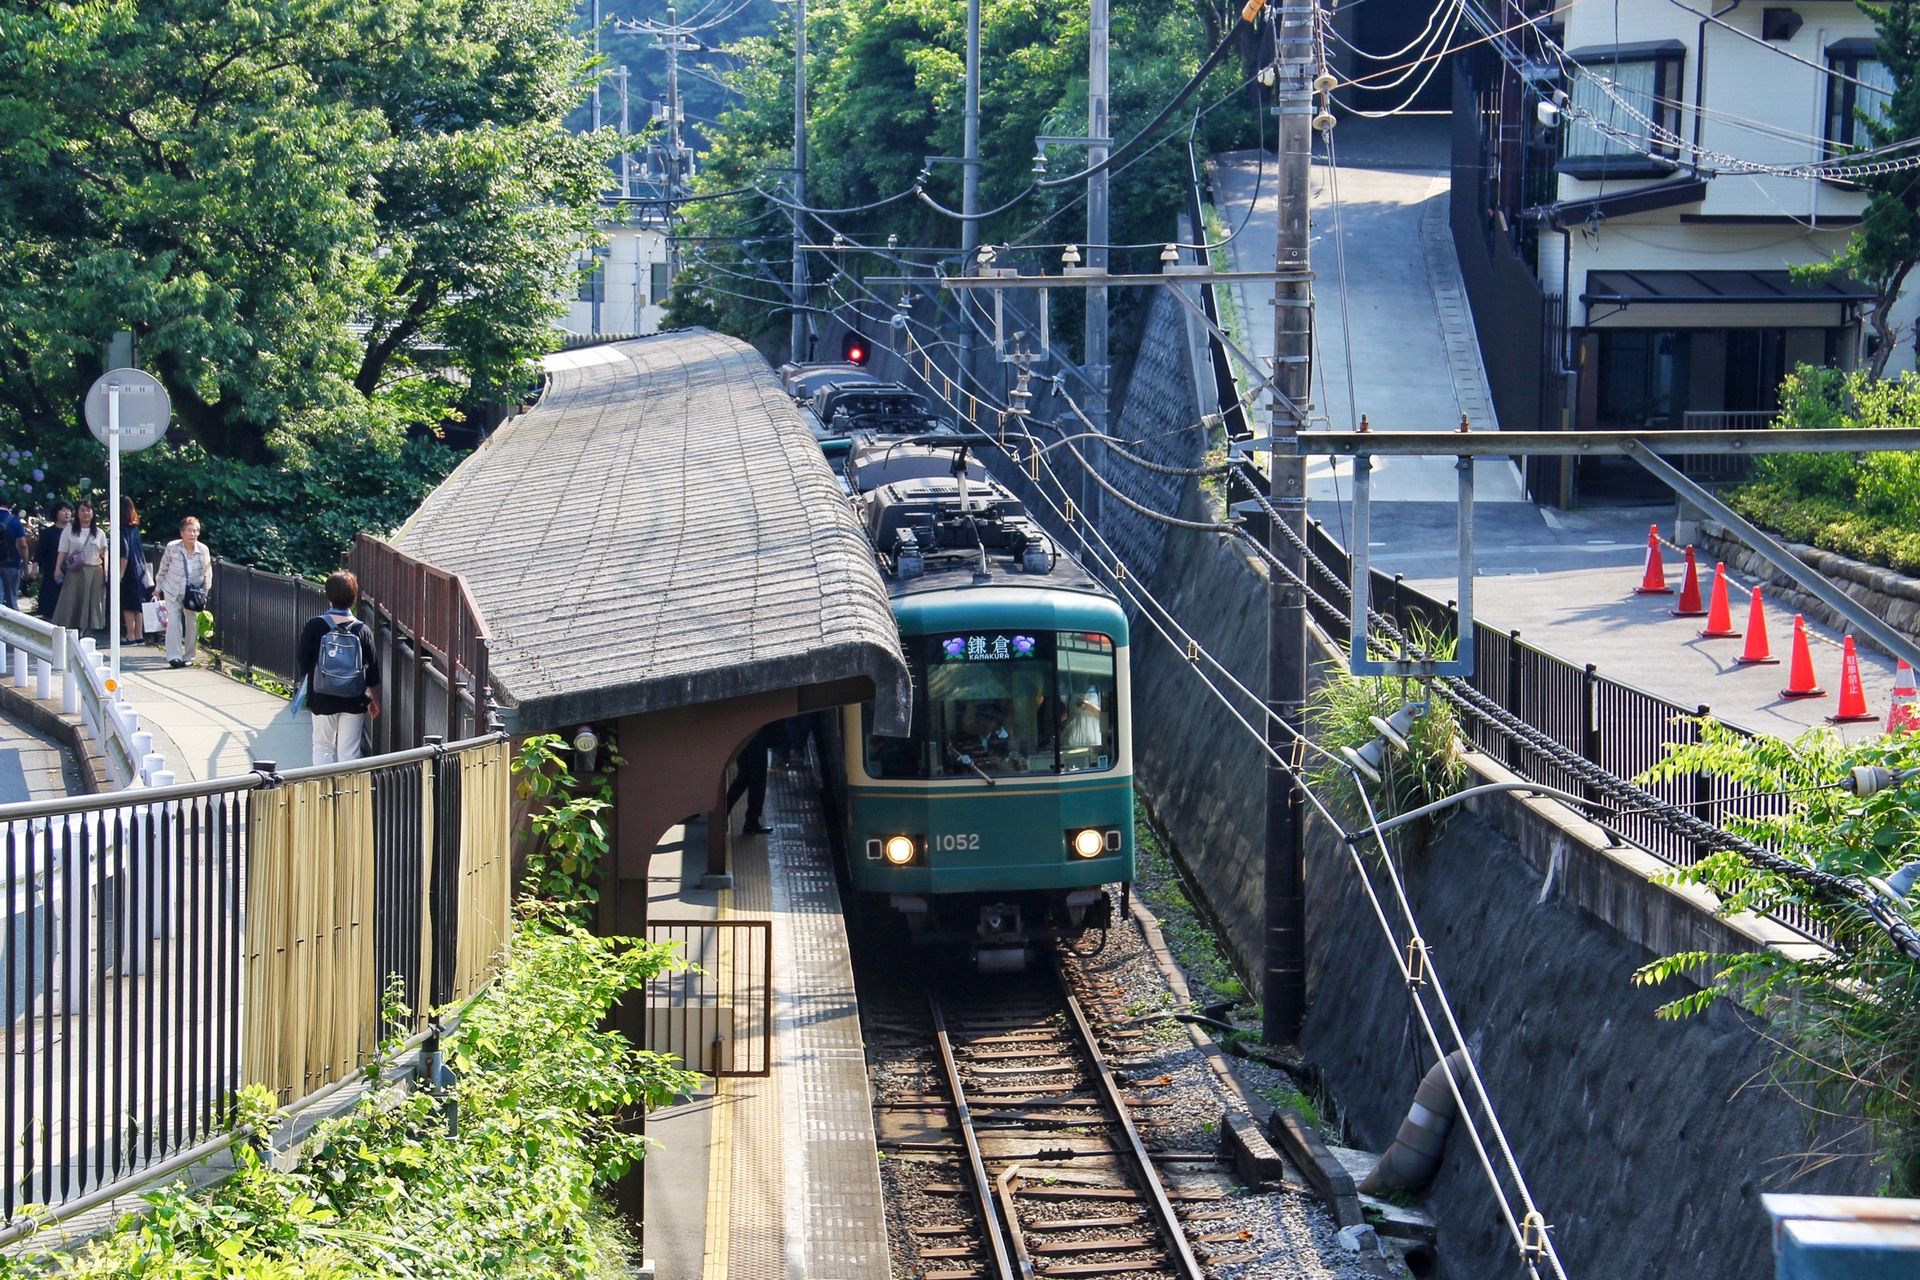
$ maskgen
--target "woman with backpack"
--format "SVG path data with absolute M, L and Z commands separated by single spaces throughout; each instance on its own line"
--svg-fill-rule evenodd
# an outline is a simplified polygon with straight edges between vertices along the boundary
M 301 633 L 297 653 L 298 678 L 305 686 L 306 704 L 313 717 L 311 764 L 319 765 L 360 759 L 366 717 L 379 715 L 378 691 L 380 672 L 371 629 L 352 614 L 358 591 L 357 576 L 345 570 L 333 573 L 324 584 L 329 610 L 308 620 Z
M 209 548 L 199 541 L 200 524 L 196 517 L 188 516 L 179 525 L 180 538 L 167 544 L 155 576 L 158 590 L 166 608 L 165 631 L 166 655 L 169 667 L 177 669 L 190 664 L 196 656 L 199 613 L 207 608 L 212 579 L 212 558 Z

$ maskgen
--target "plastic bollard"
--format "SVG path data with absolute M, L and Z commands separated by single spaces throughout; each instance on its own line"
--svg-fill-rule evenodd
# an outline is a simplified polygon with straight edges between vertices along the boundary
M 48 659 L 37 659 L 36 666 L 35 697 L 41 701 L 49 701 L 52 696 L 52 662 Z
M 150 733 L 143 731 L 136 731 L 129 735 L 132 756 L 137 760 L 144 761 L 147 756 L 153 752 L 153 739 Z
M 31 679 L 31 656 L 25 649 L 16 647 L 13 652 L 14 668 L 14 682 L 17 688 L 24 689 L 29 686 Z
M 148 751 L 140 755 L 139 772 L 149 787 L 161 785 L 155 779 L 155 775 L 166 771 L 166 759 L 163 754 Z M 135 738 L 149 737 L 149 735 L 141 734 Z M 151 746 L 150 737 L 147 746 Z

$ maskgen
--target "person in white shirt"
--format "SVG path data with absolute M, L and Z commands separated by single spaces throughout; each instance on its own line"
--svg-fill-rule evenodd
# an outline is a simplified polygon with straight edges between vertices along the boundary
M 180 523 L 180 538 L 169 543 L 162 556 L 156 576 L 156 587 L 166 608 L 165 642 L 168 665 L 173 668 L 182 668 L 196 659 L 199 612 L 207 608 L 212 582 L 212 556 L 209 548 L 199 540 L 200 522 L 190 515 Z
M 72 524 L 61 533 L 55 580 L 61 584 L 60 598 L 52 621 L 54 625 L 72 628 L 83 635 L 107 628 L 107 586 L 104 567 L 108 535 L 99 526 L 91 502 L 80 501 Z
M 1100 694 L 1096 688 L 1089 686 L 1071 706 L 1063 738 L 1063 746 L 1069 749 L 1100 747 L 1102 740 L 1100 717 L 1102 710 Z

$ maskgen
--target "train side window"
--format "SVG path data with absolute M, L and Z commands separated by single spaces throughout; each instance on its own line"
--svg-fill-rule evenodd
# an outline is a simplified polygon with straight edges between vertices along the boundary
M 1114 643 L 1109 637 L 1093 633 L 1063 632 L 1057 636 L 1057 665 L 1060 730 L 1060 771 L 1067 772 L 1111 769 L 1116 761 L 1117 682 Z

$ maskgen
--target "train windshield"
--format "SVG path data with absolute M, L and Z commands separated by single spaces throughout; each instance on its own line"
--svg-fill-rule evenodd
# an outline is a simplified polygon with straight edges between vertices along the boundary
M 1111 769 L 1117 761 L 1116 653 L 1111 638 L 1097 633 L 1008 630 L 981 630 L 909 639 L 915 689 L 913 737 L 874 737 L 868 710 L 867 772 L 877 778 L 946 778 L 1067 773 Z

